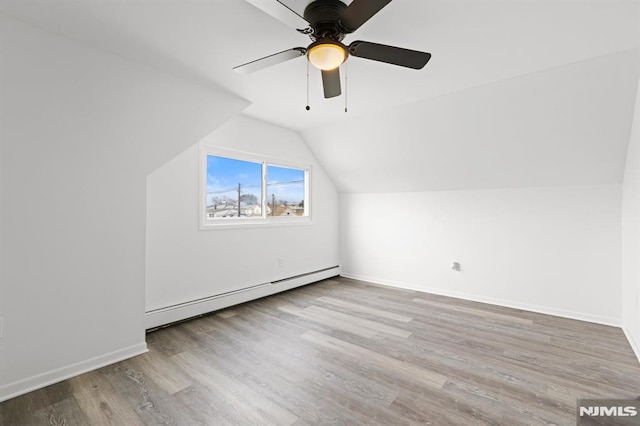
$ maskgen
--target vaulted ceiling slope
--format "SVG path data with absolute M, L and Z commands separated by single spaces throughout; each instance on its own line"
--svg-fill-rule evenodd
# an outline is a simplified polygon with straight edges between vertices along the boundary
M 639 55 L 637 49 L 627 51 L 469 89 L 411 104 L 401 106 L 304 131 L 303 136 L 318 159 L 324 166 L 341 192 L 394 192 L 617 183 L 621 182 L 629 139 L 639 70 Z
M 434 55 L 425 70 L 417 71 L 351 57 L 347 63 L 349 115 L 362 115 L 456 91 L 637 47 L 638 43 L 638 0 L 395 0 L 344 41 L 365 40 L 427 51 Z M 328 100 L 323 99 L 319 71 L 312 69 L 310 79 L 310 111 L 306 112 L 306 61 L 302 57 L 250 75 L 241 75 L 231 70 L 234 66 L 296 46 L 306 46 L 310 39 L 243 0 L 138 0 L 116 1 L 86 0 L 0 0 L 7 14 L 126 57 L 192 79 L 225 87 L 251 102 L 246 115 L 300 131 L 344 117 L 344 97 Z M 310 0 L 287 0 L 288 4 L 301 11 Z
M 301 57 L 247 76 L 233 72 L 232 67 L 266 55 L 310 43 L 308 38 L 244 0 L 130 0 L 119 2 L 92 0 L 0 0 L 0 11 L 8 15 L 155 68 L 205 84 L 221 86 L 252 102 L 244 113 L 248 116 L 300 131 L 342 192 L 412 191 L 604 183 L 620 182 L 628 141 L 638 69 L 640 1 L 631 0 L 394 0 L 344 42 L 360 39 L 421 50 L 434 54 L 426 69 L 417 71 L 351 57 L 341 75 L 348 74 L 348 113 L 344 112 L 345 96 L 323 100 L 319 72 L 311 68 L 309 100 L 311 111 L 306 111 L 306 61 Z M 311 0 L 286 0 L 299 11 Z

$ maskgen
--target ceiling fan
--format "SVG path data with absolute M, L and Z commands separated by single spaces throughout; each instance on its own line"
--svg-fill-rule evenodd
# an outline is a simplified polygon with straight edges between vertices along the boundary
M 234 68 L 236 72 L 251 73 L 285 61 L 306 55 L 310 63 L 321 71 L 325 99 L 341 95 L 339 66 L 346 61 L 349 55 L 415 69 L 422 69 L 431 57 L 430 53 L 423 52 L 364 41 L 355 41 L 346 47 L 342 42 L 345 36 L 355 31 L 388 4 L 392 0 L 353 0 L 349 6 L 339 0 L 314 0 L 305 9 L 302 18 L 309 24 L 309 28 L 296 30 L 311 37 L 312 43 L 306 47 L 296 47 L 252 61 Z M 300 16 L 281 1 L 276 0 L 283 6 Z

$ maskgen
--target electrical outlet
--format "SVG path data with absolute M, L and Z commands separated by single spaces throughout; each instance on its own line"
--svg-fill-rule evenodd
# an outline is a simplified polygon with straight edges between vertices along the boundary
M 278 258 L 278 266 L 280 267 L 284 266 L 284 259 L 282 258 Z
M 454 262 L 456 261 L 452 262 L 452 270 L 460 272 L 461 270 L 461 264 L 458 262 Z

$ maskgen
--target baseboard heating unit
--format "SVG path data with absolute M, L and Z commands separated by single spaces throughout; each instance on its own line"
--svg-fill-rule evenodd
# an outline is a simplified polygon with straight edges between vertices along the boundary
M 145 326 L 147 330 L 207 313 L 291 289 L 340 275 L 340 266 L 335 266 L 275 281 L 249 287 L 238 290 L 216 295 L 157 309 L 145 312 Z

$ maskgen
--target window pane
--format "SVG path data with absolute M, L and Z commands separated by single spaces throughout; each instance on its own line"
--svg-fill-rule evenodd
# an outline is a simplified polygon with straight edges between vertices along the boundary
M 262 217 L 262 192 L 261 188 L 262 180 L 262 164 L 222 157 L 207 155 L 207 211 L 206 216 L 207 220 L 215 220 L 227 218 L 249 218 Z
M 267 203 L 268 205 L 267 214 L 271 216 L 305 216 L 305 170 L 268 165 L 267 168 Z

